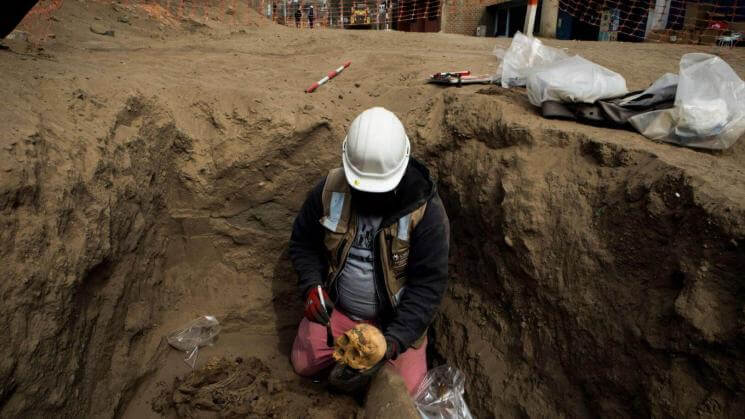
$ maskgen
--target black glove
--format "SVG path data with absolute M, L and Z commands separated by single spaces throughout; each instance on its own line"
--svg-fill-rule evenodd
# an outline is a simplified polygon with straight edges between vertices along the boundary
M 397 339 L 390 336 L 385 336 L 386 343 L 387 345 L 386 352 L 384 356 L 384 360 L 396 360 L 400 352 L 400 346 Z
M 328 381 L 328 385 L 340 392 L 347 394 L 354 394 L 359 392 L 366 388 L 379 371 L 385 364 L 388 361 L 384 359 L 369 369 L 361 371 L 342 364 L 336 364 L 329 375 Z
M 386 336 L 386 351 L 384 357 L 376 364 L 370 368 L 361 371 L 342 364 L 336 364 L 329 375 L 329 385 L 339 391 L 348 394 L 354 394 L 367 387 L 383 366 L 390 360 L 395 360 L 399 354 L 399 346 L 398 341 L 394 338 Z

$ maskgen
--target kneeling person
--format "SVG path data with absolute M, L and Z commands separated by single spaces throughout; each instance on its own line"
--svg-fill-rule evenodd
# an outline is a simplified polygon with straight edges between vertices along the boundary
M 425 166 L 410 156 L 410 143 L 401 122 L 393 113 L 378 107 L 366 110 L 352 122 L 342 148 L 342 168 L 333 169 L 310 193 L 295 220 L 289 249 L 292 262 L 299 276 L 299 286 L 306 303 L 305 317 L 301 322 L 293 346 L 291 358 L 295 370 L 299 375 L 310 376 L 334 364 L 329 343 L 329 329 L 334 339 L 361 322 L 376 325 L 383 331 L 386 344 L 385 358 L 402 376 L 411 394 L 426 375 L 426 332 L 440 304 L 447 285 L 449 240 L 449 222 L 435 185 Z

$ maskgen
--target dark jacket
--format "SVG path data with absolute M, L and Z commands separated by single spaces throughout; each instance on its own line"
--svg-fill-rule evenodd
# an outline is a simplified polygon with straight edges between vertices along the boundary
M 405 291 L 395 311 L 388 301 L 383 301 L 383 312 L 380 321 L 384 334 L 397 340 L 401 348 L 407 348 L 422 335 L 431 322 L 440 304 L 447 286 L 449 242 L 449 222 L 442 202 L 426 167 L 412 158 L 405 174 L 397 189 L 398 199 L 385 214 L 380 229 L 392 224 L 427 201 L 427 207 L 423 217 L 412 233 L 411 248 L 408 265 L 408 280 Z M 299 277 L 299 287 L 303 298 L 311 287 L 324 283 L 328 270 L 324 242 L 324 228 L 319 221 L 323 217 L 322 193 L 325 181 L 325 177 L 311 191 L 294 222 L 289 251 L 291 259 Z M 375 256 L 376 280 L 381 281 L 383 277 L 379 254 Z M 338 300 L 332 289 L 330 295 L 333 300 Z

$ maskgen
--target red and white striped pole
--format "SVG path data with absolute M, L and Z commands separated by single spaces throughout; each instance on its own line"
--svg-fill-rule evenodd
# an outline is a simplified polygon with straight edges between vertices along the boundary
M 526 36 L 532 36 L 534 31 L 535 21 L 537 10 L 538 0 L 528 0 L 528 3 L 525 20 L 524 31 L 523 31 Z
M 304 91 L 307 93 L 311 93 L 319 87 L 335 77 L 339 74 L 346 68 L 350 66 L 351 62 L 347 62 L 340 67 L 328 73 L 328 75 L 312 85 Z

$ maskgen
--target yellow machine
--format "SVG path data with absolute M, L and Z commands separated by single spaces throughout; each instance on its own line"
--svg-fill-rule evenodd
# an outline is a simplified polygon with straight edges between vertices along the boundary
M 356 25 L 368 25 L 371 23 L 371 19 L 370 14 L 368 9 L 364 3 L 355 3 L 352 10 L 352 15 L 351 24 Z

